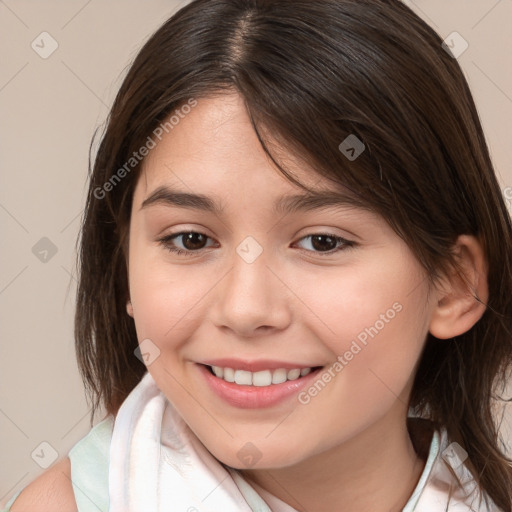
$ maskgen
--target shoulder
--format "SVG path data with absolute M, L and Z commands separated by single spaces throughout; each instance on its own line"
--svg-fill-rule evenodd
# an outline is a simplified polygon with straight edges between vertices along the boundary
M 38 477 L 25 488 L 23 490 L 10 508 L 10 512 L 53 512 L 57 510 L 76 511 L 77 509 L 73 488 L 71 481 L 71 463 L 69 458 L 66 457 L 57 462 Z

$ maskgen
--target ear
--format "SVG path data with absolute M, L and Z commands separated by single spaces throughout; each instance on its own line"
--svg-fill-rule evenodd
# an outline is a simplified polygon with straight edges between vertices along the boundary
M 127 305 L 127 311 L 128 315 L 132 317 L 132 319 L 134 315 L 133 312 L 133 307 L 130 300 L 128 300 Z
M 432 335 L 440 339 L 447 339 L 463 334 L 473 327 L 485 312 L 488 299 L 487 262 L 481 244 L 477 238 L 467 235 L 460 235 L 457 240 L 454 249 L 458 261 L 463 271 L 462 276 L 454 272 L 449 276 L 444 276 L 441 287 L 437 289 L 435 295 L 437 302 L 432 315 L 429 330 Z

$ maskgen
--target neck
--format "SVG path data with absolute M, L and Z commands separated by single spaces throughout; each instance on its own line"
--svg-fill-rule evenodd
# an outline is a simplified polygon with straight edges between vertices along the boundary
M 407 427 L 405 414 L 399 417 L 395 415 L 384 418 L 348 441 L 328 451 L 314 456 L 293 466 L 275 469 L 241 471 L 247 480 L 258 485 L 300 512 L 318 512 L 328 510 L 348 512 L 399 512 L 404 508 L 419 480 L 425 465 L 425 454 L 418 455 L 413 446 Z

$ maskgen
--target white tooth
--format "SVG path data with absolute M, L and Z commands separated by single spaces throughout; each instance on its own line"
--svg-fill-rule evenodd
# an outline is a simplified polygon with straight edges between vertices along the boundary
M 223 368 L 221 367 L 216 366 L 212 366 L 212 369 L 215 375 L 220 378 L 223 378 Z
M 301 376 L 304 376 L 310 373 L 311 372 L 311 368 L 305 368 L 301 370 L 300 373 Z
M 300 375 L 300 369 L 291 369 L 293 370 L 289 370 L 287 374 L 287 379 L 290 380 L 296 380 Z
M 277 369 L 273 371 L 272 376 L 272 384 L 277 384 L 285 382 L 287 379 L 287 371 L 288 370 L 280 368 L 282 369 Z
M 240 370 L 236 370 L 234 375 L 234 379 L 236 383 L 236 384 L 243 385 L 252 385 L 252 373 L 249 371 Z
M 224 373 L 223 378 L 225 381 L 230 382 L 235 382 L 235 371 L 231 368 L 224 368 L 223 373 Z
M 272 375 L 270 370 L 263 370 L 265 371 L 254 372 L 252 375 L 252 382 L 254 386 L 269 386 L 272 382 Z

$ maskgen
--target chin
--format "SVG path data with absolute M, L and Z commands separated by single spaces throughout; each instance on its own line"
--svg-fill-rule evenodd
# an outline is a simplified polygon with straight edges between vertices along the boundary
M 232 453 L 228 458 L 224 452 L 222 458 L 212 453 L 219 461 L 225 465 L 238 470 L 263 470 L 278 469 L 292 466 L 302 461 L 305 457 L 290 457 L 289 453 L 278 454 L 272 449 L 272 455 L 266 458 L 263 453 L 250 445 L 246 445 L 237 453 Z

